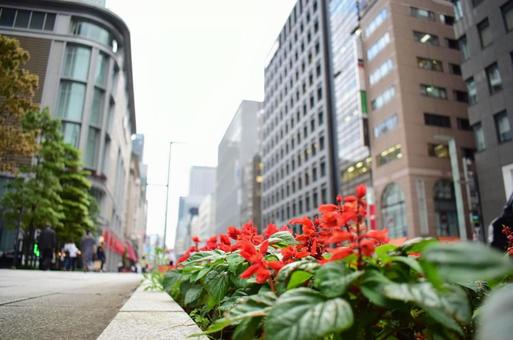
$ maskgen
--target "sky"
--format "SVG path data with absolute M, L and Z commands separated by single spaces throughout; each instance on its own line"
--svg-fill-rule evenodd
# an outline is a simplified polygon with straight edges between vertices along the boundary
M 147 195 L 148 207 L 147 234 L 163 234 L 165 217 L 166 181 L 169 147 L 169 141 L 184 143 L 172 145 L 169 193 L 167 239 L 168 248 L 174 244 L 178 212 L 178 198 L 188 193 L 190 167 L 194 165 L 217 166 L 217 146 L 242 100 L 264 100 L 264 68 L 274 43 L 296 0 L 147 0 L 143 1 L 107 0 L 107 8 L 119 15 L 129 27 L 131 36 L 137 131 L 145 135 L 144 162 L 149 165 Z

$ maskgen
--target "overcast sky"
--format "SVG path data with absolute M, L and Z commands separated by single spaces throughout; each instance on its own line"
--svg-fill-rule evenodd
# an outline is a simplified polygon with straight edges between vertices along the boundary
M 263 73 L 266 60 L 279 32 L 294 4 L 295 0 L 149 0 L 143 1 L 107 0 L 107 7 L 124 19 L 131 32 L 137 127 L 138 132 L 145 135 L 144 162 L 149 165 L 148 207 L 148 234 L 163 233 L 165 214 L 165 187 L 161 186 L 166 180 L 169 141 L 178 141 L 187 143 L 172 145 L 167 244 L 173 246 L 177 221 L 178 197 L 187 195 L 189 170 L 192 165 L 217 166 L 217 146 L 242 99 L 263 100 Z

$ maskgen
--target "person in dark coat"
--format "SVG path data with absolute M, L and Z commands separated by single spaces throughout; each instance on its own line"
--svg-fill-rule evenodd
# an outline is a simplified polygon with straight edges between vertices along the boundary
M 45 229 L 40 233 L 38 241 L 38 245 L 41 253 L 41 258 L 42 262 L 41 269 L 44 270 L 49 270 L 51 266 L 51 263 L 56 246 L 56 232 L 52 229 L 50 225 L 47 225 Z
M 81 239 L 81 249 L 82 253 L 83 269 L 84 271 L 88 271 L 92 269 L 92 265 L 94 252 L 94 248 L 96 244 L 96 240 L 92 236 L 90 231 L 87 231 L 85 236 Z
M 489 242 L 491 246 L 499 250 L 504 252 L 508 247 L 508 243 L 506 235 L 502 231 L 504 225 L 513 229 L 513 192 L 504 207 L 502 215 L 494 219 L 491 223 L 489 230 Z
M 106 255 L 102 244 L 100 244 L 97 248 L 96 253 L 96 257 L 99 262 L 100 260 L 100 271 L 104 272 L 103 271 L 103 269 L 106 259 Z

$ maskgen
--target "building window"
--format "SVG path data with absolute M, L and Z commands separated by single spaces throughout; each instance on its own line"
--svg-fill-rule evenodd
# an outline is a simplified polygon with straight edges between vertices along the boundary
M 371 85 L 373 85 L 376 83 L 388 74 L 393 68 L 393 63 L 391 59 L 388 59 L 380 65 L 377 69 L 370 74 L 369 80 Z
M 442 99 L 447 99 L 447 92 L 445 88 L 432 85 L 421 84 L 420 86 L 421 92 L 422 95 L 433 98 Z
M 508 32 L 513 30 L 513 0 L 511 0 L 504 4 L 501 8 L 502 14 L 506 29 Z
M 91 168 L 95 168 L 97 165 L 97 157 L 99 145 L 100 130 L 92 127 L 89 127 L 87 142 L 86 148 L 84 156 L 84 163 L 86 167 Z
M 493 94 L 501 90 L 502 90 L 502 81 L 498 65 L 499 64 L 495 63 L 486 68 L 485 70 L 487 77 L 488 85 L 490 94 Z
M 443 144 L 438 144 L 428 143 L 428 154 L 430 157 L 441 158 L 449 158 L 449 150 L 447 145 Z
M 98 86 L 105 87 L 105 85 L 108 73 L 109 58 L 105 53 L 99 52 L 96 64 L 95 79 L 95 84 Z
M 462 73 L 460 65 L 451 63 L 449 63 L 449 71 L 451 74 L 458 75 L 462 76 Z
M 94 91 L 93 99 L 90 118 L 89 119 L 89 124 L 99 127 L 102 125 L 102 121 L 104 105 L 104 91 L 98 88 L 95 88 Z
M 73 123 L 69 122 L 63 122 L 62 125 L 62 129 L 64 142 L 69 144 L 77 148 L 79 147 L 80 131 L 80 124 Z
M 373 100 L 371 102 L 371 108 L 374 110 L 380 109 L 383 106 L 392 100 L 392 99 L 395 95 L 395 87 L 391 86 Z
M 66 48 L 63 77 L 75 80 L 86 82 L 88 76 L 90 59 L 91 49 L 82 46 L 72 45 L 67 45 Z
M 69 120 L 80 121 L 82 120 L 82 114 L 86 88 L 85 84 L 75 82 L 67 81 L 62 81 L 60 85 L 59 96 L 59 102 L 57 111 L 58 117 Z
M 497 134 L 497 136 L 499 143 L 503 143 L 509 141 L 513 138 L 513 134 L 512 133 L 509 119 L 506 111 L 502 111 L 502 112 L 495 114 L 494 117 Z
M 454 16 L 444 14 L 440 14 L 440 21 L 445 24 L 450 26 L 454 25 L 455 21 L 456 21 Z
M 481 4 L 483 1 L 484 0 L 472 0 L 472 4 L 474 8 Z
M 436 182 L 433 189 L 434 195 L 435 217 L 437 234 L 440 236 L 458 236 L 458 225 L 456 205 L 454 191 L 454 187 L 452 181 L 444 179 L 441 179 Z
M 116 53 L 118 48 L 116 39 L 114 39 L 109 31 L 98 24 L 79 18 L 73 17 L 71 25 L 71 33 L 76 36 L 78 36 L 95 41 L 101 44 L 111 47 L 114 53 Z
M 20 9 L 2 8 L 0 6 L 0 26 L 13 27 L 13 26 L 18 29 L 22 29 L 41 30 L 52 31 L 54 27 L 55 19 L 55 14 L 36 11 L 24 10 Z
M 467 39 L 465 35 L 463 35 L 458 39 L 458 43 L 459 49 L 462 53 L 465 60 L 467 60 L 470 56 L 470 52 L 468 48 Z
M 428 33 L 423 32 L 413 31 L 413 35 L 415 40 L 416 41 L 423 44 L 427 44 L 435 46 L 439 46 L 439 37 L 436 35 Z
M 443 65 L 441 61 L 436 59 L 430 59 L 421 57 L 417 57 L 417 63 L 418 67 L 424 69 L 434 71 L 443 72 Z
M 485 150 L 486 146 L 484 134 L 481 123 L 477 123 L 473 125 L 474 136 L 475 138 L 477 151 L 481 151 Z
M 380 153 L 377 157 L 377 166 L 381 166 L 391 162 L 397 159 L 401 159 L 402 158 L 401 145 L 397 144 L 387 149 Z
M 454 39 L 450 38 L 444 38 L 446 39 L 447 47 L 451 49 L 459 50 L 458 41 Z
M 467 92 L 463 91 L 455 90 L 453 92 L 455 100 L 460 102 L 467 103 L 468 103 L 468 96 Z
M 462 19 L 463 17 L 463 12 L 461 0 L 452 0 L 454 9 L 455 17 L 456 20 L 458 21 Z
M 365 36 L 368 37 L 388 18 L 388 12 L 387 8 L 383 8 L 376 16 L 376 17 L 369 22 L 369 24 L 365 30 Z
M 394 129 L 398 124 L 399 119 L 397 114 L 394 114 L 384 119 L 381 123 L 377 124 L 374 128 L 374 136 L 375 138 L 379 138 L 381 136 Z
M 410 7 L 410 12 L 411 16 L 413 16 L 417 18 L 426 20 L 431 21 L 435 21 L 435 16 L 434 12 L 425 9 L 421 9 L 414 7 Z
M 470 124 L 469 120 L 466 118 L 459 118 L 458 116 L 457 121 L 457 126 L 459 130 L 470 131 L 472 130 Z
M 490 27 L 488 19 L 484 19 L 484 20 L 479 23 L 478 23 L 477 27 L 480 39 L 481 47 L 484 48 L 490 45 L 493 41 L 493 37 L 491 27 Z
M 468 98 L 468 102 L 471 106 L 472 105 L 477 103 L 477 91 L 474 79 L 473 77 L 470 78 L 465 81 L 465 83 L 467 88 Z
M 399 186 L 395 183 L 389 183 L 384 190 L 381 199 L 381 211 L 382 227 L 388 229 L 388 237 L 393 238 L 403 237 L 407 236 L 405 200 L 404 195 Z
M 441 114 L 428 113 L 424 113 L 424 119 L 425 125 L 432 126 L 442 127 L 447 128 L 451 128 L 451 121 L 449 116 L 439 115 Z
M 390 34 L 387 32 L 379 39 L 372 45 L 369 48 L 367 52 L 367 57 L 369 61 L 370 61 L 376 57 L 390 42 Z

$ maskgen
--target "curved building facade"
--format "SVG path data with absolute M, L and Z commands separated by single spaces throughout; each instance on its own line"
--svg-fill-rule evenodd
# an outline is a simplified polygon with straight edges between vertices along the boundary
M 117 244 L 111 247 L 108 266 L 112 269 L 116 267 L 121 258 L 124 228 L 126 215 L 126 194 L 128 183 L 131 152 L 131 137 L 136 131 L 131 59 L 130 33 L 125 23 L 115 14 L 103 7 L 104 1 L 15 0 L 1 2 L 0 7 L 0 34 L 18 39 L 24 49 L 29 51 L 31 58 L 27 66 L 29 70 L 39 76 L 39 87 L 34 100 L 44 107 L 48 107 L 52 115 L 62 120 L 62 131 L 66 141 L 80 149 L 85 167 L 91 171 L 92 191 L 100 207 L 100 220 L 104 236 L 107 232 L 109 241 Z

